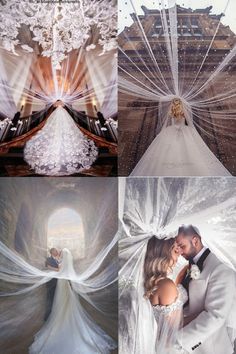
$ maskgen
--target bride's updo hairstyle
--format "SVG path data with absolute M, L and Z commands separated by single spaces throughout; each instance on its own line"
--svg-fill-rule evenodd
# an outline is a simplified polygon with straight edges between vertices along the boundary
M 171 106 L 171 113 L 174 118 L 178 119 L 183 118 L 185 117 L 184 112 L 183 105 L 180 99 L 176 98 L 172 101 Z
M 173 267 L 175 262 L 172 258 L 171 252 L 175 244 L 175 239 L 173 238 L 162 240 L 158 239 L 153 235 L 148 242 L 144 265 L 144 281 L 145 297 L 149 299 L 152 294 L 152 292 L 156 285 L 157 281 L 163 278 L 166 278 L 168 273 Z

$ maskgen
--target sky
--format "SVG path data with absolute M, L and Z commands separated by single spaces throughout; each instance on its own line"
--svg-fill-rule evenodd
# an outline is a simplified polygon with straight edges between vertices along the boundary
M 49 219 L 48 224 L 48 229 L 52 231 L 53 233 L 57 230 L 64 229 L 62 230 L 68 229 L 68 231 L 71 230 L 75 229 L 77 227 L 78 229 L 78 222 L 81 222 L 80 215 L 73 210 L 68 208 L 62 208 L 53 213 Z
M 236 34 L 236 0 L 177 0 L 176 3 L 183 7 L 195 9 L 198 8 L 204 8 L 212 5 L 213 7 L 211 13 L 218 14 L 225 13 L 225 15 L 221 22 L 225 25 L 229 25 L 232 31 Z M 131 0 L 118 0 L 119 12 L 119 18 L 118 22 L 119 34 L 125 26 L 129 26 L 132 24 L 132 20 L 129 14 L 135 12 L 131 4 Z M 164 2 L 165 6 L 174 5 L 175 1 L 176 0 L 133 0 L 133 3 L 138 14 L 143 14 L 141 7 L 143 5 L 151 9 L 155 9 L 159 8 L 162 1 Z

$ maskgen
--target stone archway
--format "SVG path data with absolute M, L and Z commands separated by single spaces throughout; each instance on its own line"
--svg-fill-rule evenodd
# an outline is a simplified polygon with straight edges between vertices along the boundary
M 58 208 L 52 212 L 48 219 L 47 226 L 47 248 L 49 249 L 53 247 L 60 249 L 67 248 L 71 251 L 75 260 L 85 258 L 85 238 L 83 221 L 80 214 L 73 208 L 65 207 L 63 208 Z

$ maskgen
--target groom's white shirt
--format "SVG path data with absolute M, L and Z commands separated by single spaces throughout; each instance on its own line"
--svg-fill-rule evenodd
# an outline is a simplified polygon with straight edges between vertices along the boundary
M 190 353 L 199 354 L 233 354 L 233 345 L 228 334 L 226 323 L 228 323 L 228 318 L 230 317 L 230 313 L 235 307 L 236 298 L 235 293 L 235 275 L 233 271 L 217 259 L 218 258 L 211 252 L 205 260 L 202 271 L 198 279 L 192 279 L 189 284 L 189 304 L 184 311 L 185 317 L 195 317 L 188 325 L 183 328 L 182 347 Z

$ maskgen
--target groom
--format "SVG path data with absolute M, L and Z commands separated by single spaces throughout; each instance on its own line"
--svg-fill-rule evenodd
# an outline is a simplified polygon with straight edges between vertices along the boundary
M 207 354 L 211 353 L 218 354 L 234 354 L 233 341 L 227 328 L 227 324 L 232 313 L 233 306 L 235 309 L 235 275 L 233 271 L 224 264 L 207 248 L 202 243 L 199 230 L 194 225 L 182 225 L 179 229 L 176 241 L 180 249 L 180 253 L 185 259 L 189 261 L 189 269 L 182 280 L 182 284 L 188 292 L 189 300 L 184 309 L 184 326 L 181 347 L 189 353 L 200 354 Z
M 53 302 L 56 288 L 57 284 L 57 279 L 55 278 L 53 278 L 46 284 L 47 288 L 47 301 L 45 317 L 45 321 L 47 320 L 51 312 Z M 59 255 L 60 255 L 57 249 L 55 248 L 51 248 L 50 251 L 50 257 L 48 257 L 46 261 L 46 265 L 47 269 L 55 271 L 59 271 Z

